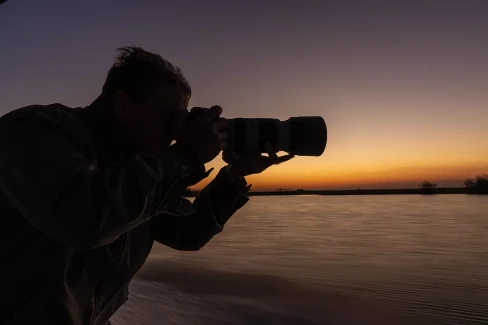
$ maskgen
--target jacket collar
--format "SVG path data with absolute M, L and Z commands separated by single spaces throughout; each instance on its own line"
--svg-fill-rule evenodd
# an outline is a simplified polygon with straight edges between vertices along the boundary
M 126 131 L 120 126 L 107 108 L 103 104 L 102 99 L 98 98 L 92 104 L 80 109 L 86 125 L 91 137 L 97 153 L 99 164 L 106 165 L 123 161 L 134 155 L 136 152 L 130 144 L 130 140 Z

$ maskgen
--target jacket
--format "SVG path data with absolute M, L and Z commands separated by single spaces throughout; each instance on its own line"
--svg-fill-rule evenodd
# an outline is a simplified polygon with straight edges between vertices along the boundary
M 95 103 L 85 108 L 71 108 L 58 104 L 44 106 L 34 105 L 15 110 L 0 118 L 0 260 L 2 264 L 0 268 L 0 324 L 99 325 L 108 324 L 110 318 L 128 298 L 128 286 L 135 273 L 143 266 L 155 241 L 178 250 L 199 250 L 215 235 L 219 233 L 227 220 L 248 201 L 245 179 L 230 184 L 220 171 L 213 181 L 199 193 L 193 203 L 183 198 L 184 191 L 210 174 L 192 153 L 176 143 L 156 156 L 127 151 L 117 137 L 116 128 L 103 108 Z

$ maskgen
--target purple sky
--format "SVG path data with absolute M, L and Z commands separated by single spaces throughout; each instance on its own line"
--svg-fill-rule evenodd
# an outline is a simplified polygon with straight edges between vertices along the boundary
M 27 104 L 59 102 L 79 107 L 89 104 L 99 93 L 106 74 L 113 60 L 115 47 L 137 45 L 160 54 L 183 68 L 194 90 L 192 104 L 196 106 L 221 105 L 227 117 L 274 117 L 283 119 L 298 115 L 323 115 L 328 125 L 330 135 L 328 147 L 322 158 L 298 158 L 286 166 L 279 166 L 255 181 L 263 186 L 288 185 L 294 179 L 292 174 L 304 168 L 314 173 L 307 181 L 315 187 L 342 187 L 353 182 L 374 187 L 371 179 L 378 178 L 378 186 L 388 183 L 385 179 L 395 179 L 394 187 L 412 185 L 424 176 L 452 185 L 472 173 L 488 169 L 488 0 L 435 1 L 254 1 L 174 0 L 170 1 L 34 1 L 10 0 L 0 6 L 0 113 L 4 113 Z M 219 159 L 213 166 L 222 165 Z M 279 183 L 278 178 L 290 181 Z

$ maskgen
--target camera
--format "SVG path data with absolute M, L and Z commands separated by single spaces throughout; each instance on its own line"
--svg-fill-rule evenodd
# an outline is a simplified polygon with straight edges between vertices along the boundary
M 228 123 L 226 131 L 228 135 L 227 146 L 227 150 L 240 154 L 252 151 L 257 151 L 263 153 L 267 152 L 265 146 L 268 142 L 276 152 L 283 151 L 298 156 L 313 156 L 317 157 L 322 155 L 325 149 L 327 142 L 327 129 L 326 124 L 323 118 L 319 116 L 302 116 L 300 117 L 291 117 L 284 121 L 278 119 L 268 118 L 240 118 L 226 119 Z M 192 110 L 187 118 L 194 119 L 202 112 L 208 109 L 197 107 Z

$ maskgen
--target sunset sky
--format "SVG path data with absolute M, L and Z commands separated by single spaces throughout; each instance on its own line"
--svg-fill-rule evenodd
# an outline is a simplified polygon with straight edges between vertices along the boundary
M 298 188 L 383 188 L 414 187 L 426 179 L 444 186 L 459 186 L 466 177 L 488 172 L 488 0 L 435 1 L 361 1 L 257 0 L 87 1 L 10 0 L 0 6 L 0 114 L 30 104 L 46 104 L 58 102 L 71 106 L 86 106 L 98 95 L 118 46 L 136 45 L 160 54 L 182 68 L 193 88 L 192 106 L 222 105 L 225 117 L 269 117 L 285 119 L 291 116 L 320 115 L 326 120 L 329 132 L 328 146 L 321 158 L 297 157 L 289 163 L 273 167 L 261 175 L 249 178 L 255 189 Z M 208 166 L 220 168 L 224 163 L 217 159 Z

